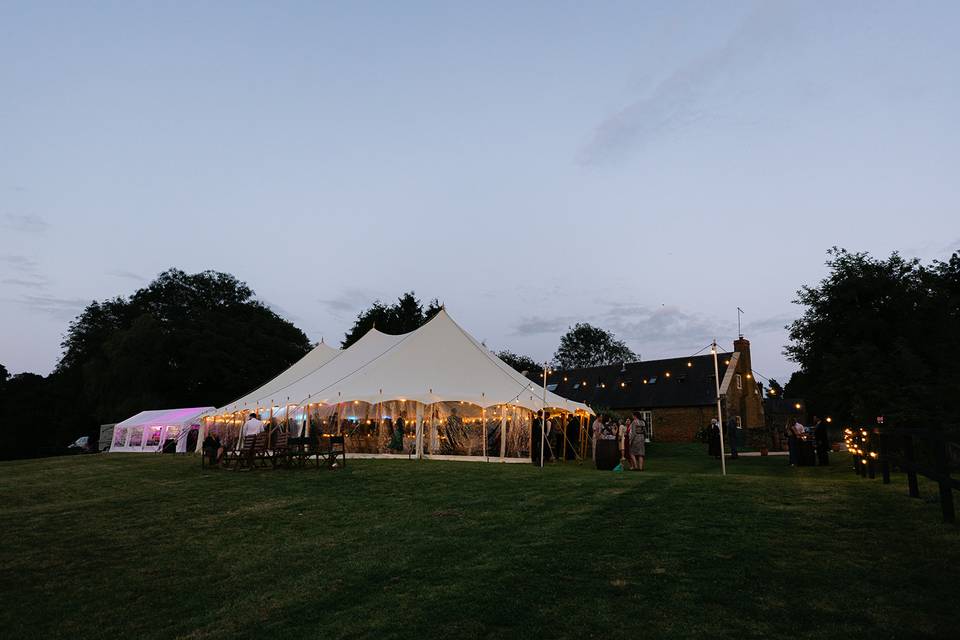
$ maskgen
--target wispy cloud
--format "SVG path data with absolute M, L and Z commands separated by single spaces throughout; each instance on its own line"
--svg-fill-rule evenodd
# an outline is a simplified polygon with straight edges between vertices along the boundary
M 785 327 L 796 319 L 796 315 L 786 314 L 780 314 L 750 322 L 744 325 L 743 330 L 746 336 L 782 331 Z
M 120 278 L 129 279 L 143 282 L 147 279 L 142 276 L 136 273 L 124 270 L 110 270 L 105 273 L 108 275 Z
M 663 305 L 655 308 L 633 305 L 615 305 L 607 310 L 600 319 L 607 327 L 622 337 L 637 344 L 643 349 L 653 348 L 657 352 L 684 351 L 695 350 L 708 342 L 716 335 L 718 323 L 709 317 L 698 313 L 686 311 L 678 307 Z
M 601 164 L 644 148 L 662 136 L 673 135 L 700 123 L 718 117 L 728 105 L 740 99 L 734 82 L 737 77 L 770 55 L 771 50 L 780 49 L 797 35 L 795 15 L 799 9 L 789 3 L 762 3 L 757 10 L 745 18 L 731 34 L 723 46 L 707 52 L 696 60 L 675 70 L 658 83 L 649 93 L 608 116 L 597 125 L 590 139 L 578 152 L 578 161 L 584 165 Z
M 514 328 L 513 335 L 526 336 L 562 332 L 577 322 L 577 318 L 572 316 L 564 316 L 552 318 L 548 318 L 537 316 L 522 318 L 520 322 Z
M 0 217 L 0 228 L 10 231 L 26 233 L 44 233 L 48 228 L 48 223 L 40 216 L 33 214 L 11 214 L 7 213 Z
M 49 284 L 49 280 L 40 270 L 38 261 L 28 256 L 20 255 L 6 254 L 0 256 L 0 276 L 0 283 L 8 285 L 36 288 L 42 288 Z
M 86 299 L 78 298 L 63 298 L 39 294 L 37 295 L 26 295 L 18 300 L 21 304 L 31 310 L 47 314 L 61 320 L 70 320 L 77 316 L 91 301 Z
M 335 316 L 341 317 L 345 315 L 355 315 L 368 306 L 379 297 L 367 290 L 356 288 L 352 288 L 343 290 L 332 298 L 318 300 L 319 303 Z

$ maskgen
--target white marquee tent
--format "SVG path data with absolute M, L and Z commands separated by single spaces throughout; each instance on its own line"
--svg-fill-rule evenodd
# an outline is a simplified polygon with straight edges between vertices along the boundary
M 341 351 L 305 375 L 280 375 L 289 383 L 281 387 L 271 383 L 212 414 L 209 423 L 224 435 L 237 430 L 244 414 L 254 411 L 264 418 L 281 419 L 296 433 L 304 428 L 325 433 L 342 433 L 348 436 L 348 451 L 380 454 L 399 451 L 400 436 L 389 446 L 395 431 L 402 431 L 402 450 L 419 456 L 522 457 L 530 453 L 530 421 L 534 412 L 544 408 L 551 412 L 591 414 L 590 408 L 545 390 L 511 368 L 454 322 L 444 309 L 416 331 L 401 335 L 388 335 L 373 329 L 346 350 Z
M 187 441 L 190 430 L 201 425 L 201 417 L 208 413 L 213 407 L 201 407 L 197 408 L 187 408 L 143 411 L 119 423 L 114 426 L 110 452 L 157 452 L 161 450 L 165 441 L 177 440 L 176 452 L 183 452 L 187 451 Z

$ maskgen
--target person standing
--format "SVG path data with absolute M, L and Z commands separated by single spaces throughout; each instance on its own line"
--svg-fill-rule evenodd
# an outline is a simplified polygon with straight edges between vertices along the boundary
M 730 416 L 727 422 L 725 434 L 727 439 L 726 441 L 731 454 L 730 458 L 738 458 L 737 443 L 738 430 L 736 417 Z
M 398 453 L 402 453 L 403 449 L 403 440 L 405 425 L 404 413 L 401 413 L 393 423 L 393 427 L 390 440 L 388 446 L 388 450 Z
M 709 427 L 708 428 L 708 455 L 712 456 L 719 460 L 721 455 L 720 440 L 720 426 L 717 419 L 713 418 Z
M 826 424 L 814 415 L 814 437 L 818 462 L 818 466 L 827 466 L 829 463 L 829 452 L 830 446 L 828 432 Z
M 635 412 L 629 428 L 629 449 L 631 465 L 632 468 L 640 471 L 644 470 L 645 459 L 646 425 L 638 413 Z
M 257 435 L 264 430 L 264 424 L 258 417 L 256 413 L 250 413 L 247 420 L 242 427 L 241 438 L 252 435 Z
M 792 421 L 788 420 L 785 427 L 788 439 L 788 454 L 790 466 L 797 466 L 799 449 L 798 446 L 800 434 L 803 432 L 803 428 L 798 421 Z
M 621 456 L 621 463 L 626 463 L 629 459 L 629 455 L 627 437 L 628 428 L 627 425 L 623 419 L 619 419 L 617 426 L 617 434 Z
M 599 439 L 604 426 L 603 421 L 603 417 L 601 414 L 597 414 L 596 418 L 592 425 L 592 459 L 596 460 L 596 452 L 597 440 Z

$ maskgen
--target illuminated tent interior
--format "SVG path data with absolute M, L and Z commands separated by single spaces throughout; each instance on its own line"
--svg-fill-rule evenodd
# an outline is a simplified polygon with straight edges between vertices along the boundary
M 176 440 L 176 452 L 187 452 L 191 431 L 196 433 L 201 423 L 201 417 L 209 413 L 214 407 L 201 407 L 197 408 L 187 408 L 143 411 L 115 425 L 109 452 L 159 452 L 167 440 Z
M 349 455 L 385 456 L 392 455 L 462 459 L 507 460 L 529 458 L 531 423 L 534 413 L 545 407 L 552 414 L 588 416 L 590 408 L 543 389 L 513 369 L 455 323 L 443 309 L 415 332 L 392 336 L 373 329 L 355 343 L 304 375 L 280 375 L 290 382 L 282 387 L 267 385 L 240 400 L 211 413 L 205 422 L 207 430 L 217 432 L 228 447 L 236 445 L 239 429 L 248 413 L 255 413 L 278 429 L 285 429 L 293 435 L 344 434 Z

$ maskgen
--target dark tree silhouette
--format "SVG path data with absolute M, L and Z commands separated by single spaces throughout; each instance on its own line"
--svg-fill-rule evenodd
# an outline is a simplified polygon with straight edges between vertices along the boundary
M 622 341 L 617 339 L 612 332 L 591 325 L 587 323 L 578 323 L 570 329 L 561 337 L 560 344 L 554 355 L 554 359 L 559 367 L 563 369 L 596 366 L 637 360 L 637 355 Z
M 442 305 L 437 299 L 433 299 L 424 311 L 422 303 L 416 298 L 415 292 L 409 291 L 398 298 L 397 302 L 389 306 L 378 300 L 374 301 L 371 307 L 359 313 L 352 327 L 346 334 L 341 346 L 347 348 L 358 340 L 372 328 L 388 334 L 397 335 L 410 332 L 418 328 L 431 319 L 442 309 Z

